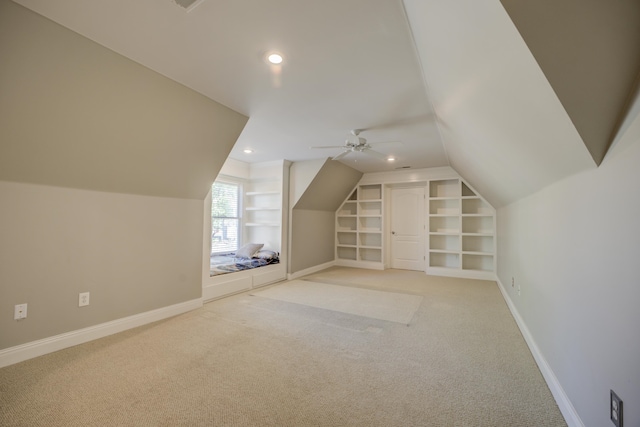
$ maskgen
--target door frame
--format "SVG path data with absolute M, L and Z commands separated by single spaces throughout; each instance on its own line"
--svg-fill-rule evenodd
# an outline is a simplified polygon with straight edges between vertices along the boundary
M 384 184 L 385 200 L 388 202 L 385 204 L 384 227 L 384 248 L 385 268 L 391 268 L 392 256 L 391 220 L 392 204 L 392 190 L 397 189 L 401 189 L 420 188 L 424 189 L 423 210 L 422 221 L 423 231 L 422 238 L 424 259 L 421 271 L 426 272 L 427 263 L 426 261 L 428 241 L 427 228 L 427 207 L 428 182 L 426 181 L 407 182 L 388 184 Z

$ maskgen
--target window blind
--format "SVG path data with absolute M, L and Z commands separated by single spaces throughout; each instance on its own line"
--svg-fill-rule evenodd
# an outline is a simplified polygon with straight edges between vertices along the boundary
M 232 252 L 238 249 L 240 238 L 240 202 L 241 186 L 237 183 L 215 181 L 212 187 L 212 204 L 211 208 L 212 226 L 212 239 L 211 254 L 218 254 L 228 252 Z

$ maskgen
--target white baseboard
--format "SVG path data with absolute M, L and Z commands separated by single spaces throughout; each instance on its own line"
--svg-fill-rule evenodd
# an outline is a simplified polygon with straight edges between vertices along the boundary
M 578 414 L 554 373 L 541 352 L 527 327 L 500 280 L 496 278 L 498 285 L 503 297 L 513 316 L 537 364 L 557 404 L 569 427 L 585 427 Z
M 287 274 L 287 280 L 291 280 L 311 274 L 315 273 L 322 270 L 332 267 L 336 265 L 336 261 L 334 260 L 315 266 L 296 272 Z
M 34 341 L 5 349 L 0 351 L 0 368 L 33 358 L 120 332 L 180 314 L 202 307 L 202 298 L 193 300 L 153 310 L 108 322 Z

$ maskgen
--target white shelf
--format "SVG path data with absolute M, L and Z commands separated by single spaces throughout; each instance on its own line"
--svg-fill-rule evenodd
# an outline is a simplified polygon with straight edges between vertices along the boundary
M 493 271 L 494 267 L 494 260 L 493 255 L 481 254 L 463 254 L 462 261 L 462 266 L 463 270 L 471 270 L 487 272 L 489 271 Z
M 357 232 L 353 231 L 338 231 L 337 236 L 337 243 L 340 247 L 345 245 L 350 246 L 355 246 L 357 242 Z
M 372 184 L 370 185 L 359 185 L 357 191 L 358 189 L 358 200 L 365 201 L 363 200 L 372 201 L 382 201 L 382 186 L 379 184 Z
M 447 276 L 470 277 L 486 279 L 495 274 L 495 210 L 461 179 L 446 179 L 429 181 L 429 234 L 429 258 L 427 273 Z
M 456 253 L 451 253 L 429 252 L 429 266 L 437 267 L 456 268 L 460 268 L 460 254 Z
M 383 188 L 381 184 L 369 184 L 367 185 L 358 185 L 336 212 L 336 260 L 338 264 L 366 268 L 374 268 L 379 269 L 383 268 Z
M 278 191 L 272 190 L 274 191 L 251 191 L 245 192 L 245 195 L 248 196 L 270 195 L 278 195 L 282 194 Z
M 431 253 L 435 253 L 454 254 L 458 254 L 461 252 L 457 250 L 448 250 L 434 249 L 430 249 L 429 252 Z
M 447 196 L 443 197 L 430 197 L 430 200 L 438 201 L 455 200 L 460 200 L 460 197 L 458 196 Z
M 494 235 L 474 235 L 464 234 L 462 237 L 462 251 L 470 253 L 493 254 L 495 250 L 494 243 Z
M 354 260 L 354 262 L 357 258 L 357 248 L 355 247 L 351 247 L 337 246 L 336 249 L 336 255 L 338 259 L 347 260 Z
M 255 243 L 263 245 L 263 249 L 280 252 L 280 265 L 286 273 L 288 253 L 287 227 L 284 221 L 288 214 L 288 186 L 289 162 L 284 161 L 276 162 L 263 162 L 249 164 L 243 181 L 241 222 L 242 228 L 239 244 Z

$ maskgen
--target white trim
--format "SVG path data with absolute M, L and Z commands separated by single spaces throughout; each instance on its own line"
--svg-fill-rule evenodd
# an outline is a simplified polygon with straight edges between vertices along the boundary
M 300 277 L 315 273 L 322 270 L 332 267 L 336 265 L 336 261 L 334 260 L 315 266 L 296 272 L 287 274 L 287 279 L 290 280 L 296 279 Z
M 396 184 L 405 184 L 415 182 L 425 182 L 429 180 L 438 179 L 460 178 L 460 176 L 454 169 L 449 166 L 440 167 L 417 169 L 398 170 L 381 172 L 365 173 L 358 184 L 360 185 L 367 184 L 383 184 L 387 185 Z
M 541 352 L 525 323 L 500 280 L 496 278 L 498 285 L 503 297 L 513 316 L 537 364 L 555 400 L 569 427 L 585 427 L 578 414 L 554 373 Z
M 46 354 L 84 343 L 143 325 L 178 315 L 198 308 L 202 307 L 202 298 L 196 299 L 153 310 L 81 329 L 8 348 L 0 351 L 0 368 Z
M 207 302 L 249 290 L 252 288 L 252 276 L 246 270 L 212 277 L 224 277 L 224 279 L 212 284 L 206 284 L 203 288 L 203 301 Z
M 385 263 L 381 262 L 371 261 L 363 261 L 348 259 L 338 259 L 334 262 L 336 266 L 356 268 L 370 269 L 377 270 L 385 270 Z
M 461 278 L 465 278 L 483 280 L 497 280 L 496 274 L 492 271 L 485 271 L 465 269 L 457 267 L 436 267 L 427 265 L 424 272 L 428 275 Z M 495 256 L 494 258 L 494 264 L 495 262 Z

